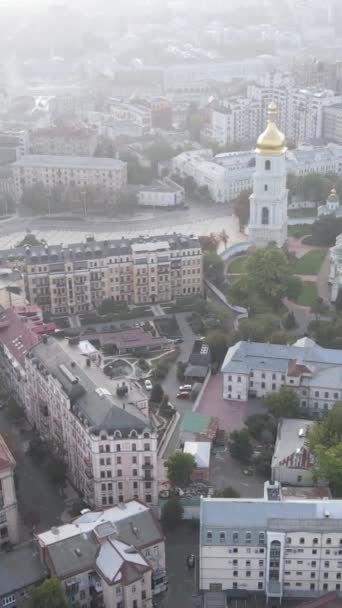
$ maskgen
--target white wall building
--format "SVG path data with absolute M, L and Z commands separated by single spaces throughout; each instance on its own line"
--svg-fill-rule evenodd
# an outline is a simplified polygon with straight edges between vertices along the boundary
M 244 598 L 248 592 L 252 594 L 265 594 L 267 598 L 295 598 L 316 597 L 330 591 L 340 592 L 342 583 L 342 500 L 310 500 L 292 501 L 253 499 L 224 499 L 202 498 L 200 516 L 200 557 L 199 586 L 202 591 L 224 591 L 225 595 L 234 597 L 240 593 Z
M 250 197 L 249 238 L 258 246 L 263 247 L 274 241 L 278 247 L 283 246 L 287 238 L 287 216 L 288 194 L 286 186 L 286 157 L 285 136 L 278 129 L 275 122 L 277 111 L 275 104 L 270 104 L 268 114 L 268 122 L 266 130 L 258 137 L 256 151 L 256 164 L 253 179 L 253 192 Z
M 16 463 L 2 436 L 0 434 L 0 552 L 6 545 L 18 543 L 19 537 L 19 531 L 18 510 L 14 479 L 14 472 Z
M 166 177 L 164 180 L 154 180 L 150 186 L 142 186 L 138 191 L 137 198 L 138 196 L 138 204 L 142 206 L 159 207 L 175 207 L 184 204 L 185 194 L 184 188 L 170 178 Z
M 268 394 L 279 390 L 282 386 L 286 386 L 296 391 L 300 399 L 300 404 L 303 409 L 308 409 L 319 414 L 332 408 L 334 404 L 342 398 L 342 350 L 322 348 L 309 338 L 303 338 L 291 345 L 283 345 L 248 342 L 239 342 L 229 348 L 221 369 L 223 376 L 223 398 L 229 400 L 237 400 L 247 401 L 250 396 L 262 397 Z
M 314 457 L 308 445 L 308 436 L 315 423 L 311 420 L 282 418 L 278 422 L 277 434 L 271 466 L 271 477 L 273 481 L 294 486 L 313 486 L 313 479 L 312 470 L 314 463 Z
M 139 384 L 126 378 L 114 381 L 104 374 L 102 367 L 103 363 L 99 352 L 87 342 L 74 343 L 65 339 L 60 340 L 45 336 L 42 341 L 31 349 L 26 358 L 26 415 L 43 439 L 50 440 L 67 464 L 67 474 L 73 484 L 82 494 L 88 504 L 98 508 L 119 503 L 135 498 L 140 499 L 149 504 L 157 502 L 157 432 L 149 416 L 148 397 Z
M 58 577 L 62 583 L 68 600 L 73 603 L 78 602 L 83 608 L 90 608 L 94 601 L 103 599 L 104 608 L 117 608 L 121 606 L 136 608 L 152 608 L 152 596 L 165 589 L 166 580 L 164 536 L 159 523 L 152 511 L 142 503 L 134 500 L 103 511 L 87 511 L 83 513 L 71 523 L 60 526 L 39 534 L 37 538 L 41 559 L 47 566 L 50 576 Z
M 261 123 L 261 105 L 258 100 L 241 97 L 226 100 L 213 109 L 211 120 L 211 138 L 221 146 L 231 145 L 238 142 L 242 143 L 254 141 L 260 131 L 259 126 Z
M 13 164 L 15 198 L 20 202 L 24 189 L 31 187 L 40 181 L 47 189 L 56 186 L 75 186 L 80 188 L 90 186 L 100 186 L 113 194 L 113 200 L 127 181 L 127 168 L 126 163 L 116 159 L 80 156 L 28 155 Z

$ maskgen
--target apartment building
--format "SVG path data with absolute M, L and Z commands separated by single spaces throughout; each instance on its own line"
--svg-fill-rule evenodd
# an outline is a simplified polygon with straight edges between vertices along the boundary
M 152 596 L 165 589 L 166 581 L 164 536 L 159 523 L 151 509 L 140 501 L 132 500 L 119 506 L 94 512 L 87 510 L 71 523 L 54 528 L 38 535 L 37 539 L 41 560 L 47 566 L 50 576 L 58 577 L 63 584 L 67 597 L 72 603 L 77 602 L 84 608 L 91 608 L 97 599 L 105 608 L 117 608 L 121 606 L 128 606 L 134 608 L 152 608 Z
M 320 414 L 332 408 L 334 404 L 342 398 L 342 384 L 341 380 L 342 358 L 342 350 L 322 348 L 309 338 L 301 338 L 292 345 L 286 345 L 268 344 L 242 341 L 229 348 L 221 368 L 223 375 L 223 398 L 229 400 L 236 400 L 247 401 L 250 396 L 262 397 L 285 386 L 293 389 L 299 395 L 301 407 Z
M 142 136 L 150 133 L 152 126 L 152 115 L 151 108 L 143 104 L 135 102 L 134 103 L 124 102 L 120 100 L 112 99 L 108 102 L 113 121 L 118 123 L 122 122 L 126 123 L 127 121 L 133 123 L 139 130 L 139 135 Z
M 24 189 L 31 187 L 39 182 L 49 189 L 58 186 L 75 186 L 79 188 L 85 188 L 89 186 L 100 186 L 112 194 L 114 199 L 123 186 L 127 184 L 127 168 L 126 163 L 115 159 L 84 156 L 32 155 L 26 155 L 13 164 L 14 186 L 16 201 L 20 203 Z
M 200 510 L 200 589 L 206 592 L 212 591 L 221 592 L 228 598 L 239 596 L 246 599 L 250 594 L 265 594 L 267 599 L 274 598 L 282 599 L 316 597 L 331 591 L 340 591 L 342 583 L 342 501 L 338 500 L 281 500 L 280 495 L 271 500 L 259 499 L 222 499 L 202 498 Z
M 67 127 L 56 127 L 41 129 L 31 132 L 30 138 L 31 150 L 31 154 L 46 155 L 60 155 L 85 156 L 89 157 L 93 156 L 97 145 L 97 136 L 96 131 L 91 129 Z
M 149 238 L 96 241 L 90 236 L 85 243 L 72 244 L 67 247 L 53 246 L 24 247 L 0 252 L 0 265 L 10 266 L 20 268 L 25 280 L 27 297 L 30 303 L 40 305 L 44 311 L 49 311 L 54 314 L 72 314 L 94 309 L 101 304 L 104 299 L 110 298 L 114 301 L 123 301 L 134 304 L 169 301 L 178 296 L 194 293 L 201 293 L 203 285 L 202 258 L 201 246 L 197 237 L 174 234 Z
M 16 464 L 12 455 L 2 436 L 0 434 L 0 551 L 11 544 L 17 543 L 19 539 L 19 533 L 18 510 L 14 479 L 14 472 Z
M 342 143 L 342 104 L 335 104 L 324 108 L 323 113 L 323 137 L 326 142 L 334 142 L 341 145 Z
M 228 146 L 237 143 L 246 143 L 254 141 L 257 137 L 261 129 L 261 105 L 257 100 L 240 97 L 226 100 L 214 107 L 211 118 L 211 138 L 221 146 Z
M 31 349 L 26 358 L 26 415 L 42 437 L 52 442 L 57 452 L 63 455 L 68 468 L 68 478 L 84 497 L 87 503 L 98 508 L 123 502 L 137 497 L 149 504 L 157 502 L 157 432 L 149 416 L 148 397 L 139 384 L 129 379 L 123 378 L 113 380 L 103 373 L 103 362 L 100 353 L 87 341 L 60 339 L 44 336 L 41 342 Z
M 0 149 L 6 148 L 15 150 L 16 158 L 18 160 L 23 156 L 29 154 L 30 148 L 30 138 L 29 134 L 27 130 L 2 130 L 0 133 Z
M 185 196 L 185 192 L 184 188 L 170 178 L 167 177 L 163 180 L 154 180 L 151 185 L 141 187 L 138 192 L 137 196 L 139 205 L 143 206 L 158 207 L 175 207 L 184 204 Z
M 7 608 L 27 608 L 28 599 L 33 588 L 43 582 L 47 575 L 46 569 L 39 556 L 39 552 L 36 542 L 31 540 L 31 541 L 16 546 L 7 551 L 0 552 L 0 606 Z

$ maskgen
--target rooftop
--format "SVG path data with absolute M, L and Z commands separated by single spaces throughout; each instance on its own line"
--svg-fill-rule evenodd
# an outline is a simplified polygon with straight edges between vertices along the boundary
M 193 454 L 196 464 L 197 468 L 209 468 L 210 462 L 211 442 L 202 442 L 186 441 L 183 449 L 184 453 Z
M 301 419 L 286 419 L 284 418 L 279 421 L 277 432 L 277 436 L 272 461 L 272 467 L 282 465 L 293 467 L 297 466 L 301 467 L 305 464 L 302 460 L 302 455 L 305 447 L 308 453 L 307 447 L 308 435 L 311 429 L 314 425 L 314 421 Z M 308 465 L 312 463 L 308 454 Z M 298 456 L 298 460 L 297 462 L 296 456 Z
M 9 468 L 14 468 L 16 464 L 16 463 L 2 435 L 0 435 L 0 472 L 5 470 Z
M 140 385 L 129 379 L 120 379 L 112 380 L 104 374 L 101 367 L 100 354 L 96 351 L 92 354 L 84 354 L 84 344 L 75 343 L 71 340 L 47 337 L 33 348 L 29 355 L 32 359 L 33 364 L 37 365 L 42 371 L 46 370 L 57 378 L 70 400 L 73 411 L 85 424 L 89 425 L 91 432 L 98 432 L 103 429 L 112 432 L 118 430 L 125 435 L 134 429 L 140 432 L 149 428 L 151 424 L 150 420 L 143 412 L 146 408 L 147 398 Z M 123 395 L 118 394 L 119 387 L 124 387 L 125 391 Z
M 304 603 L 300 603 L 297 608 L 304 608 L 342 608 L 342 599 L 341 595 L 336 592 L 330 592 L 320 597 Z
M 91 340 L 99 340 L 102 346 L 106 344 L 115 344 L 119 350 L 141 348 L 151 346 L 159 348 L 167 344 L 169 344 L 166 338 L 162 337 L 153 337 L 150 333 L 146 332 L 141 328 L 134 328 L 116 332 L 108 332 L 86 333 L 81 337 Z
M 32 155 L 34 154 L 24 156 L 13 164 L 14 167 L 29 167 L 33 166 L 40 167 L 65 167 L 89 169 L 112 169 L 114 170 L 127 164 L 120 160 L 110 158 L 94 157 L 82 156 L 84 157 L 71 156 L 63 155 L 65 156 L 51 155 Z
M 26 354 L 39 340 L 36 332 L 32 325 L 20 316 L 12 309 L 9 308 L 3 311 L 0 310 L 0 343 L 3 344 L 16 361 L 20 363 L 23 368 Z M 13 363 L 15 367 L 15 361 Z
M 304 487 L 298 486 L 281 486 L 281 494 L 282 500 L 288 501 L 291 500 L 316 500 L 331 499 L 332 497 L 328 486 L 308 486 Z
M 9 552 L 0 552 L 0 597 L 2 597 L 40 582 L 46 577 L 47 573 L 40 559 L 37 545 L 33 542 L 29 542 L 18 546 Z

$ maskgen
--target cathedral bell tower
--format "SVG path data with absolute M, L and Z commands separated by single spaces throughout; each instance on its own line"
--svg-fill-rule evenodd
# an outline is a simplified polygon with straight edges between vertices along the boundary
M 283 246 L 287 239 L 287 216 L 288 194 L 286 186 L 286 155 L 285 136 L 279 130 L 276 124 L 277 108 L 275 104 L 271 103 L 268 108 L 268 116 L 267 127 L 257 140 L 256 153 L 256 165 L 253 180 L 253 192 L 250 197 L 250 209 L 249 236 L 256 246 L 265 247 L 272 241 L 279 247 Z

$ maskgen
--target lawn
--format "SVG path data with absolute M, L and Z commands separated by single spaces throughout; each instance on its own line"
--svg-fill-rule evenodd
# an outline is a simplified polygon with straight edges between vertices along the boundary
M 317 215 L 317 209 L 315 208 L 303 208 L 301 209 L 292 209 L 288 210 L 288 217 L 295 217 L 299 218 L 308 217 L 316 217 Z
M 165 336 L 169 338 L 174 338 L 181 337 L 182 335 L 176 319 L 174 316 L 170 317 L 164 317 L 160 318 L 153 321 L 160 335 Z
M 298 304 L 305 306 L 311 306 L 317 301 L 318 295 L 316 282 L 302 281 L 302 291 L 297 301 Z
M 313 250 L 307 253 L 302 257 L 297 259 L 293 271 L 295 274 L 310 275 L 317 275 L 319 272 L 327 252 L 327 249 L 322 249 L 318 250 Z
M 304 236 L 311 235 L 311 225 L 309 224 L 297 224 L 295 225 L 288 225 L 288 235 L 299 239 L 300 238 Z
M 240 256 L 232 260 L 232 261 L 228 266 L 228 273 L 239 273 L 244 272 L 244 264 L 246 260 L 246 256 L 244 255 L 245 256 Z

